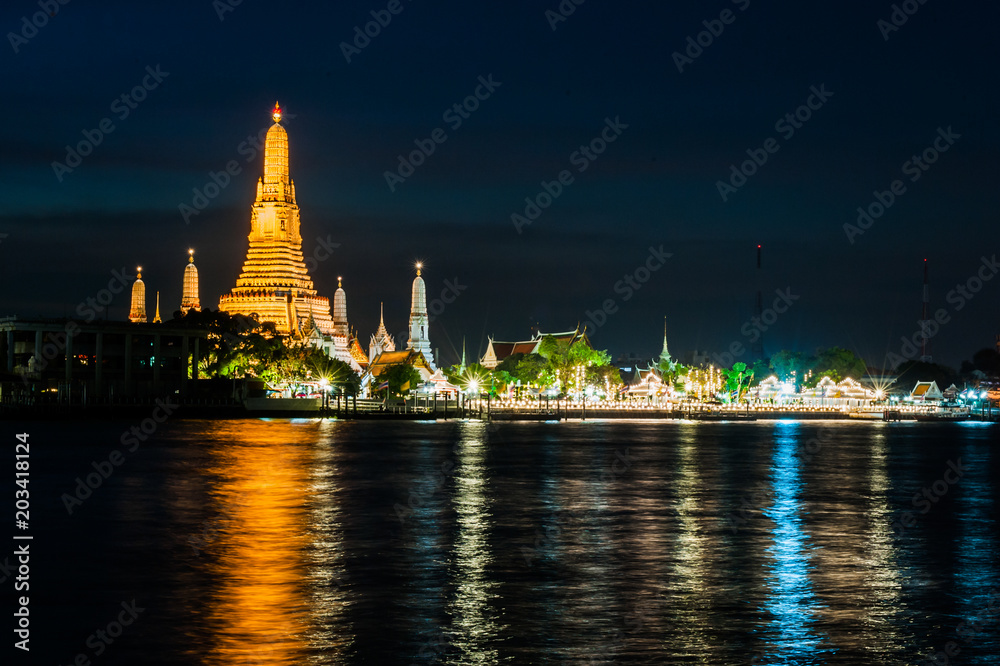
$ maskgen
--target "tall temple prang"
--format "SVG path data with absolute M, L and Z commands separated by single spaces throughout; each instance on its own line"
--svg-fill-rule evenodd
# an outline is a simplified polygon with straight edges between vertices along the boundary
M 412 284 L 411 297 L 410 330 L 406 349 L 422 352 L 432 371 L 435 369 L 434 361 L 429 340 L 429 323 L 426 302 L 426 287 L 421 275 L 422 263 L 416 263 L 416 276 Z
M 131 297 L 131 304 L 129 320 L 134 323 L 147 323 L 147 314 L 145 300 L 145 286 L 142 280 L 141 271 L 142 269 L 140 265 L 137 269 L 137 278 L 133 285 Z
M 251 210 L 251 226 L 248 251 L 241 275 L 232 291 L 220 298 L 219 310 L 232 314 L 256 315 L 263 322 L 273 322 L 279 333 L 299 337 L 303 335 L 303 327 L 312 322 L 322 335 L 333 335 L 334 325 L 331 315 L 329 299 L 317 295 L 303 259 L 299 209 L 295 196 L 295 186 L 289 175 L 289 146 L 287 133 L 281 124 L 281 108 L 276 102 L 272 115 L 275 124 L 266 133 L 263 177 L 258 181 L 256 199 Z
M 185 267 L 183 281 L 182 301 L 180 306 L 180 310 L 184 315 L 190 310 L 200 311 L 198 271 L 193 261 L 194 249 L 189 249 L 189 262 Z
M 315 317 L 311 316 L 303 329 L 304 342 L 308 345 L 322 350 L 329 356 L 340 360 L 348 364 L 358 373 L 362 372 L 362 367 L 353 349 L 356 345 L 360 349 L 351 333 L 347 315 L 346 293 L 342 285 L 342 277 L 338 277 L 338 287 L 334 299 L 333 334 L 324 336 L 318 328 Z M 361 351 L 360 355 L 367 365 L 367 360 Z

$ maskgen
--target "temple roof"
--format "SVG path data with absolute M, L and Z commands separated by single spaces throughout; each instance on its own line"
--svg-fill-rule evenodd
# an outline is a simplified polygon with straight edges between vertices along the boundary
M 373 377 L 378 377 L 386 368 L 396 365 L 408 364 L 418 368 L 429 368 L 429 365 L 422 352 L 414 350 L 404 350 L 400 351 L 383 351 L 372 361 L 368 369 Z

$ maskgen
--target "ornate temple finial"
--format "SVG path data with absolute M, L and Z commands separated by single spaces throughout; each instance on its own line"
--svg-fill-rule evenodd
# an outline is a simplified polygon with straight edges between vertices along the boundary
M 272 112 L 272 117 L 275 123 L 280 122 L 282 116 L 282 112 L 280 106 L 280 104 L 276 101 L 274 108 Z
M 141 270 L 142 270 L 141 266 L 137 266 L 137 279 L 141 279 Z
M 416 273 L 418 277 L 421 276 L 422 263 L 417 261 L 416 266 Z
M 189 263 L 193 263 L 193 255 L 194 251 L 193 249 L 189 249 Z
M 156 298 L 156 305 L 154 318 L 153 323 L 162 323 L 159 310 L 159 291 L 157 291 Z
M 340 276 L 338 276 L 338 288 L 342 288 L 342 277 Z

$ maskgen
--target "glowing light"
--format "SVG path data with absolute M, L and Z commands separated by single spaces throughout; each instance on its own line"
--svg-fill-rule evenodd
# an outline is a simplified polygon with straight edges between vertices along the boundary
M 276 100 L 275 106 L 272 112 L 272 117 L 275 122 L 280 122 L 282 115 L 282 111 L 278 102 Z

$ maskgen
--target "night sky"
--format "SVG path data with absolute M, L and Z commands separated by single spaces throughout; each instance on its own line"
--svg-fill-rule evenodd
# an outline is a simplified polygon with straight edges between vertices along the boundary
M 767 308 L 780 290 L 798 297 L 764 334 L 764 351 L 845 345 L 879 366 L 918 330 L 924 258 L 930 261 L 932 311 L 942 308 L 948 319 L 930 344 L 935 361 L 955 366 L 992 342 L 1000 329 L 1000 279 L 975 283 L 998 270 L 982 262 L 1000 251 L 996 229 L 997 158 L 996 4 L 934 0 L 902 2 L 894 29 L 892 2 L 767 3 L 757 0 L 670 3 L 563 0 L 564 18 L 558 0 L 496 3 L 401 1 L 399 14 L 387 14 L 388 0 L 322 3 L 206 0 L 180 3 L 68 2 L 36 30 L 23 24 L 39 11 L 38 0 L 8 0 L 0 11 L 0 71 L 6 111 L 0 141 L 0 316 L 65 316 L 112 280 L 112 271 L 143 265 L 150 310 L 158 289 L 165 318 L 178 307 L 188 247 L 195 247 L 203 306 L 215 307 L 239 275 L 262 156 L 247 140 L 268 127 L 275 99 L 284 107 L 307 258 L 324 238 L 340 245 L 312 273 L 320 294 L 331 297 L 342 274 L 351 322 L 367 345 L 383 300 L 390 333 L 406 329 L 414 261 L 423 260 L 431 305 L 449 281 L 464 288 L 430 325 L 440 362 L 455 362 L 465 336 L 471 356 L 484 351 L 488 334 L 502 340 L 527 338 L 534 324 L 547 331 L 571 329 L 611 299 L 614 312 L 590 334 L 596 347 L 651 356 L 659 351 L 664 315 L 675 357 L 696 349 L 719 353 L 735 342 L 751 345 L 742 329 L 754 313 L 756 244 L 765 247 L 760 285 Z M 440 127 L 447 138 L 392 192 L 385 176 Z M 511 219 L 565 170 L 573 181 L 520 233 Z M 240 171 L 196 216 L 180 213 L 231 160 Z M 844 230 L 896 180 L 898 196 L 867 229 Z M 341 42 L 351 43 L 375 12 L 392 20 L 347 60 Z M 101 141 L 70 173 L 54 167 L 86 133 Z M 621 284 L 661 248 L 671 254 L 637 291 Z M 735 192 L 718 189 L 751 154 L 768 158 Z M 466 119 L 446 112 L 481 88 L 480 77 L 498 84 Z M 592 160 L 577 152 L 618 120 L 614 139 Z M 127 289 L 111 305 L 108 318 L 124 320 L 129 306 Z M 151 89 L 131 109 L 120 100 L 145 80 Z M 906 164 L 940 138 L 934 164 Z M 969 299 L 952 290 L 970 280 L 982 288 Z M 798 111 L 809 119 L 793 125 L 783 118 Z M 114 131 L 97 130 L 107 117 Z

